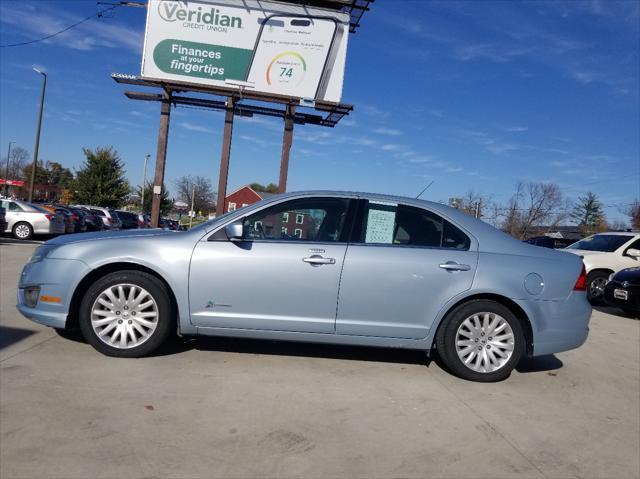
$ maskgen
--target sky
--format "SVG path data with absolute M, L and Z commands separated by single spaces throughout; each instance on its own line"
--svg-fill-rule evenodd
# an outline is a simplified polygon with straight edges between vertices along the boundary
M 474 191 L 506 204 L 518 181 L 555 182 L 573 202 L 590 190 L 598 195 L 610 220 L 627 219 L 620 211 L 640 196 L 640 1 L 634 0 L 504 1 L 375 0 L 357 32 L 350 35 L 342 101 L 354 105 L 354 111 L 334 128 L 295 125 L 287 190 L 330 189 L 387 193 L 414 197 L 433 181 L 422 197 L 439 202 Z M 146 9 L 122 7 L 46 41 L 24 46 L 0 49 L 0 157 L 5 157 L 10 140 L 33 152 L 42 77 L 31 69 L 35 66 L 49 73 L 39 159 L 58 162 L 75 170 L 83 165 L 83 147 L 113 146 L 121 155 L 131 184 L 142 183 L 144 155 L 152 154 L 147 174 L 152 179 L 159 122 L 159 104 L 128 100 L 123 91 L 133 88 L 114 83 L 110 73 L 140 74 Z M 172 111 L 165 183 L 171 191 L 176 178 L 187 174 L 205 176 L 217 187 L 223 123 L 223 113 L 178 107 Z M 283 120 L 255 117 L 235 120 L 228 191 L 252 182 L 278 183 Z M 51 34 L 95 13 L 100 7 L 92 0 L 1 0 L 0 5 L 0 41 L 2 45 L 32 40 Z

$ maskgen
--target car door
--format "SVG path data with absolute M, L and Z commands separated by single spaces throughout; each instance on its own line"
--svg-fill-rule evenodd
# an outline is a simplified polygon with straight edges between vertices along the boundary
M 199 327 L 233 328 L 321 333 L 334 333 L 337 299 L 340 275 L 346 250 L 347 216 L 352 201 L 348 198 L 318 197 L 308 197 L 286 201 L 243 217 L 243 236 L 241 241 L 229 241 L 223 228 L 199 242 L 194 251 L 190 268 L 189 291 L 191 322 Z
M 343 269 L 339 296 L 336 329 L 337 334 L 417 339 L 426 337 L 436 316 L 447 301 L 471 287 L 478 260 L 477 243 L 472 237 L 440 216 L 428 210 L 404 204 L 364 201 L 357 222 L 362 225 L 358 237 L 350 244 Z

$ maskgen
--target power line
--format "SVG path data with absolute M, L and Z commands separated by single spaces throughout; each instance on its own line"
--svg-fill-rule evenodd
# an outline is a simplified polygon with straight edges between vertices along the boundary
M 73 28 L 78 26 L 87 21 L 95 17 L 100 18 L 107 12 L 112 10 L 120 6 L 120 4 L 109 7 L 101 10 L 71 25 L 61 30 L 54 33 L 41 38 L 29 41 L 17 43 L 12 44 L 0 45 L 0 48 L 5 48 L 23 46 L 32 44 L 47 40 L 63 33 Z

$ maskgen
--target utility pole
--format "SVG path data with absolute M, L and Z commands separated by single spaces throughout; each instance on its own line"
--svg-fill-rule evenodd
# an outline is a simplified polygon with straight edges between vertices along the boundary
M 146 185 L 146 179 L 147 163 L 149 159 L 150 155 L 151 154 L 147 154 L 144 161 L 143 176 L 142 186 L 141 193 L 141 210 L 143 214 L 144 212 L 144 201 Z
M 196 186 L 194 182 L 192 189 L 191 202 L 191 206 L 189 216 L 190 216 L 189 225 L 189 229 L 191 229 L 193 221 L 193 218 L 195 214 L 194 207 Z
M 9 177 L 8 179 L 9 173 L 10 156 L 11 148 L 12 144 L 16 142 L 10 140 L 9 144 L 7 158 L 6 170 L 5 175 L 5 197 L 8 197 L 9 184 L 8 186 Z
M 37 166 L 42 119 L 46 87 L 47 79 L 47 74 L 35 68 L 32 69 L 43 76 L 43 82 L 42 86 L 40 106 L 37 130 L 35 143 L 33 163 L 32 162 L 31 180 L 29 188 L 28 201 L 31 202 L 33 201 L 34 186 L 35 180 L 35 175 Z

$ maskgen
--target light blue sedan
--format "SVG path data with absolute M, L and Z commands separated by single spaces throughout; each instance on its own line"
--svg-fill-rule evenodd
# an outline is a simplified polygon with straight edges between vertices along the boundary
M 586 276 L 580 256 L 525 244 L 451 207 L 420 200 L 379 195 L 335 192 L 307 192 L 279 195 L 222 216 L 186 232 L 143 230 L 68 235 L 51 240 L 39 247 L 21 273 L 17 307 L 23 315 L 39 323 L 61 329 L 79 328 L 88 342 L 99 351 L 110 356 L 137 357 L 153 353 L 172 333 L 184 336 L 204 335 L 420 349 L 429 352 L 435 349 L 448 370 L 464 379 L 493 382 L 507 377 L 523 355 L 539 356 L 580 347 L 587 338 L 591 308 L 586 298 Z

